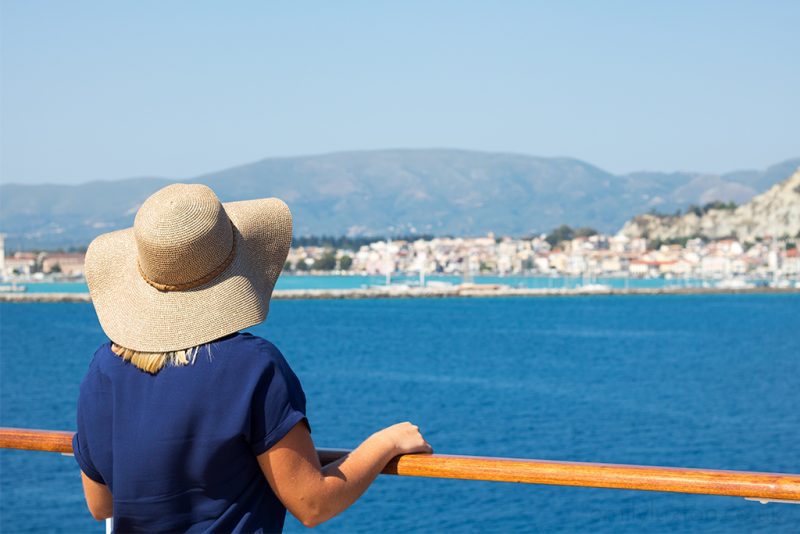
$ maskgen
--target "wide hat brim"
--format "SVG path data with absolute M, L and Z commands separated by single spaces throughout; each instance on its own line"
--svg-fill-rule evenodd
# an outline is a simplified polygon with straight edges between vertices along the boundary
M 278 198 L 222 203 L 234 227 L 235 256 L 228 266 L 217 276 L 203 285 L 180 291 L 162 291 L 149 284 L 140 274 L 137 263 L 137 248 L 133 228 L 102 234 L 91 243 L 86 253 L 85 274 L 93 304 L 101 326 L 109 339 L 121 346 L 142 352 L 168 352 L 197 346 L 262 322 L 266 318 L 273 289 L 284 264 L 291 244 L 292 218 L 288 206 Z

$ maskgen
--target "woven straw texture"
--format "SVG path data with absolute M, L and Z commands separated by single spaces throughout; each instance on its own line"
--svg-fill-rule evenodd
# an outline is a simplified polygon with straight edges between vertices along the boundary
M 117 344 L 136 351 L 164 352 L 184 349 L 198 345 L 262 322 L 268 313 L 269 300 L 291 245 L 292 219 L 288 207 L 280 199 L 270 198 L 221 204 L 209 187 L 192 184 L 172 184 L 155 193 L 142 204 L 135 218 L 134 227 L 101 235 L 90 244 L 86 256 L 85 271 L 91 297 L 101 326 L 108 337 Z

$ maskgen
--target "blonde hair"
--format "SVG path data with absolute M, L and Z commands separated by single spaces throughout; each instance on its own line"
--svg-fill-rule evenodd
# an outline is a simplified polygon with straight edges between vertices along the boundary
M 129 362 L 139 369 L 151 374 L 156 374 L 162 369 L 167 366 L 184 366 L 194 364 L 198 354 L 200 346 L 175 351 L 163 352 L 145 352 L 129 349 L 112 342 L 111 346 L 111 350 L 125 361 Z M 210 346 L 206 345 L 210 359 Z

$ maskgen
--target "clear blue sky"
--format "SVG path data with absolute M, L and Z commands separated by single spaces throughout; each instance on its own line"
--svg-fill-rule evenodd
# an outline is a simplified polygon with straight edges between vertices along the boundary
M 149 175 L 183 178 L 264 158 L 345 150 L 408 147 L 445 147 L 577 157 L 616 173 L 647 169 L 717 172 L 765 166 L 800 154 L 800 1 L 529 2 L 364 2 L 200 2 L 166 1 L 106 2 L 2 0 L 2 67 L 0 177 L 5 183 L 75 182 Z

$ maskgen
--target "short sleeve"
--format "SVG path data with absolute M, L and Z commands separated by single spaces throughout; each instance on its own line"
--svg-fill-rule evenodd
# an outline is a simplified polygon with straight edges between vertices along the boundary
M 92 454 L 95 450 L 103 448 L 102 443 L 106 436 L 97 435 L 100 430 L 108 427 L 109 422 L 105 420 L 106 415 L 101 391 L 102 387 L 97 383 L 101 380 L 95 368 L 91 367 L 81 385 L 77 409 L 77 432 L 73 435 L 72 443 L 74 456 L 82 471 L 91 479 L 98 483 L 107 484 L 97 467 Z
M 307 425 L 306 412 L 306 399 L 299 380 L 277 348 L 270 344 L 270 361 L 262 373 L 252 397 L 250 419 L 250 444 L 254 453 L 258 456 L 268 450 L 279 441 L 297 424 L 302 421 Z
M 88 452 L 88 448 L 79 431 L 73 435 L 72 441 L 72 445 L 74 456 L 80 468 L 89 478 L 98 483 L 105 484 L 105 481 L 95 467 Z

